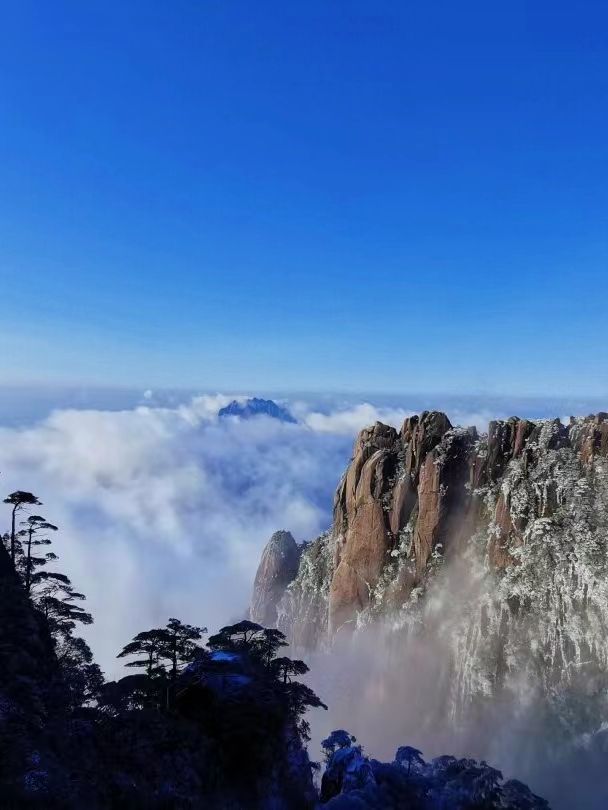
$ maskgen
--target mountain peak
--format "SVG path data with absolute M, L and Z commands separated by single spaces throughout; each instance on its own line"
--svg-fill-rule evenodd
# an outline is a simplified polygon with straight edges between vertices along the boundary
M 274 533 L 265 547 L 255 579 L 250 611 L 250 618 L 254 621 L 273 627 L 277 625 L 277 606 L 286 588 L 297 574 L 300 556 L 300 549 L 292 535 L 289 531 L 281 530 Z
M 219 410 L 218 415 L 220 418 L 236 416 L 243 419 L 247 419 L 259 416 L 268 416 L 283 422 L 290 423 L 296 423 L 297 421 L 288 410 L 284 407 L 271 400 L 254 397 L 243 400 L 234 400 L 224 407 Z
M 301 550 L 298 571 L 278 607 L 279 625 L 298 645 L 311 638 L 313 647 L 325 636 L 372 621 L 375 616 L 405 616 L 414 612 L 444 560 L 465 559 L 479 563 L 489 581 L 501 583 L 504 593 L 500 609 L 513 614 L 509 632 L 525 621 L 514 606 L 524 591 L 540 627 L 546 611 L 540 595 L 549 593 L 557 606 L 565 591 L 574 605 L 580 598 L 586 611 L 596 598 L 598 611 L 604 604 L 599 585 L 585 586 L 584 599 L 577 592 L 580 582 L 601 583 L 605 577 L 605 534 L 608 523 L 608 414 L 572 418 L 567 426 L 558 419 L 532 420 L 515 417 L 490 422 L 488 433 L 479 435 L 475 428 L 455 428 L 442 412 L 424 412 L 406 419 L 400 431 L 379 422 L 362 430 L 355 441 L 352 459 L 337 488 L 331 530 Z M 256 593 L 265 593 L 264 575 L 275 570 L 267 564 L 268 551 L 258 572 Z M 556 677 L 566 678 L 569 664 L 555 658 Z M 559 632 L 577 632 L 568 624 Z M 479 606 L 479 615 L 487 615 L 486 607 Z M 585 544 L 572 538 L 586 537 Z M 532 589 L 530 582 L 544 583 Z

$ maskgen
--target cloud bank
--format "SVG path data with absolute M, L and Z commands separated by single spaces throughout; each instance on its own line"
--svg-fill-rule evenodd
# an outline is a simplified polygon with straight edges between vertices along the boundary
M 244 613 L 249 600 L 251 585 L 261 550 L 271 534 L 280 527 L 289 528 L 299 540 L 310 539 L 330 524 L 333 489 L 350 454 L 353 433 L 368 420 L 383 416 L 382 411 L 345 413 L 334 420 L 311 412 L 300 424 L 293 425 L 262 417 L 247 421 L 217 419 L 217 410 L 229 401 L 229 396 L 201 396 L 173 408 L 138 407 L 122 411 L 60 409 L 29 428 L 0 428 L 0 469 L 3 490 L 31 489 L 44 501 L 43 514 L 62 528 L 53 545 L 60 557 L 59 565 L 86 595 L 96 623 L 85 632 L 105 670 L 112 675 L 121 669 L 115 661 L 116 651 L 137 631 L 176 614 L 190 622 L 216 627 Z
M 192 397 L 185 402 L 159 406 L 155 393 L 147 391 L 137 406 L 122 410 L 62 408 L 28 425 L 0 427 L 0 485 L 5 494 L 17 489 L 32 490 L 44 503 L 41 513 L 61 527 L 53 545 L 60 558 L 58 565 L 88 597 L 88 607 L 96 621 L 85 633 L 108 676 L 120 672 L 115 653 L 138 631 L 175 615 L 186 621 L 215 628 L 244 614 L 261 551 L 273 531 L 288 528 L 299 541 L 312 538 L 330 525 L 333 493 L 351 454 L 353 440 L 359 428 L 378 420 L 399 426 L 406 416 L 421 407 L 378 406 L 365 402 L 311 404 L 300 400 L 286 403 L 300 422 L 289 425 L 263 416 L 247 421 L 217 418 L 217 411 L 233 397 L 218 394 Z M 449 412 L 453 421 L 483 426 L 494 412 L 477 408 L 468 414 L 456 407 Z

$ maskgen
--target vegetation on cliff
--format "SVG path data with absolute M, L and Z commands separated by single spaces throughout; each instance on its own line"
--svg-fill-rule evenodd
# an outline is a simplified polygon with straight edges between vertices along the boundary
M 81 605 L 85 598 L 56 567 L 58 556 L 47 549 L 59 528 L 31 510 L 42 505 L 33 493 L 15 492 L 5 499 L 11 511 L 11 526 L 0 544 L 0 793 L 3 808 L 43 808 L 50 810 L 125 808 L 252 810 L 304 810 L 322 803 L 332 807 L 395 807 L 432 808 L 439 801 L 452 808 L 541 808 L 546 805 L 523 788 L 517 794 L 531 803 L 506 802 L 507 785 L 501 788 L 499 774 L 484 764 L 459 761 L 449 767 L 469 777 L 442 778 L 437 764 L 427 767 L 421 756 L 407 759 L 406 752 L 415 750 L 404 746 L 394 765 L 368 760 L 347 732 L 336 732 L 326 744 L 326 770 L 319 793 L 312 778 L 318 766 L 310 761 L 305 747 L 310 737 L 306 712 L 312 708 L 327 708 L 308 685 L 299 680 L 309 670 L 304 662 L 284 655 L 287 639 L 279 630 L 247 620 L 223 628 L 203 641 L 207 629 L 170 618 L 165 625 L 140 631 L 117 654 L 133 672 L 115 681 L 106 681 L 84 639 L 76 634 L 78 626 L 94 621 Z M 463 785 L 458 795 L 453 790 L 454 778 Z M 489 785 L 481 803 L 479 784 Z

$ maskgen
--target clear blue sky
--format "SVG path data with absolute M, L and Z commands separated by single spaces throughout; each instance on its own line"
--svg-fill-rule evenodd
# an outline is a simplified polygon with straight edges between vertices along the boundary
M 418 390 L 608 394 L 608 5 L 604 2 L 315 2 L 205 0 L 70 2 L 0 1 L 0 278 L 2 289 L 0 380 L 287 390 Z

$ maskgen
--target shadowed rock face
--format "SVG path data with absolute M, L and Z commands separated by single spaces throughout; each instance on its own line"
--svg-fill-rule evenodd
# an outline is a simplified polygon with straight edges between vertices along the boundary
M 335 571 L 331 582 L 330 599 L 330 624 L 335 627 L 350 619 L 354 610 L 361 609 L 368 601 L 368 583 L 377 581 L 390 545 L 384 502 L 396 470 L 398 435 L 394 429 L 377 423 L 374 427 L 361 433 L 355 446 L 355 455 L 335 500 L 334 526 L 342 528 L 337 538 L 334 559 Z
M 376 587 L 390 555 L 398 546 L 400 533 L 412 522 L 415 570 L 420 577 L 434 549 L 439 544 L 446 545 L 466 511 L 470 500 L 465 488 L 469 479 L 469 457 L 477 436 L 475 429 L 455 431 L 444 413 L 425 412 L 407 419 L 400 432 L 379 423 L 361 432 L 355 443 L 353 459 L 336 495 L 334 515 L 335 569 L 330 588 L 329 607 L 329 626 L 331 633 L 339 630 L 369 604 L 370 592 Z M 415 577 L 406 576 L 392 587 L 392 599 L 399 599 L 399 590 L 405 597 L 415 583 Z
M 570 432 L 574 446 L 580 454 L 584 463 L 588 463 L 596 455 L 608 457 L 608 413 L 604 412 L 600 413 L 587 419 L 582 423 L 578 423 L 571 419 Z
M 336 655 L 328 657 L 344 676 L 342 716 L 365 721 L 370 716 L 359 712 L 359 699 L 379 707 L 377 716 L 441 735 L 447 729 L 481 750 L 512 750 L 552 776 L 546 784 L 555 785 L 555 775 L 571 768 L 573 751 L 581 751 L 581 766 L 596 746 L 604 760 L 608 706 L 608 413 L 573 419 L 566 426 L 558 420 L 533 421 L 516 418 L 491 423 L 487 434 L 452 426 L 444 414 L 431 412 L 408 418 L 400 430 L 378 423 L 362 431 L 355 442 L 352 459 L 336 490 L 332 529 L 304 546 L 297 572 L 278 603 L 278 626 L 296 647 L 311 649 L 335 645 Z M 361 681 L 372 685 L 362 698 L 357 692 Z M 567 798 L 560 807 L 580 806 Z M 546 759 L 548 739 L 556 741 Z
M 515 417 L 490 423 L 488 435 L 479 436 L 474 428 L 454 428 L 444 413 L 428 412 L 406 419 L 400 431 L 379 422 L 361 431 L 355 442 L 351 461 L 336 491 L 332 530 L 305 548 L 298 567 L 294 540 L 268 544 L 256 577 L 252 617 L 259 621 L 275 617 L 278 604 L 279 624 L 295 642 L 310 646 L 324 636 L 353 625 L 358 615 L 374 606 L 386 612 L 403 607 L 415 587 L 424 585 L 438 561 L 465 553 L 475 537 L 482 536 L 488 568 L 500 572 L 519 564 L 519 554 L 526 535 L 540 519 L 546 527 L 559 514 L 576 514 L 578 480 L 596 488 L 604 478 L 593 471 L 596 464 L 601 474 L 608 458 L 608 413 L 573 419 L 567 427 L 557 420 L 535 422 Z
M 277 606 L 287 587 L 295 577 L 297 573 L 300 555 L 299 548 L 290 532 L 281 530 L 273 534 L 263 552 L 255 579 L 250 610 L 251 619 L 260 624 L 270 627 L 275 627 L 277 623 Z
M 253 397 L 244 401 L 234 400 L 218 411 L 219 418 L 233 417 L 237 417 L 241 419 L 249 419 L 261 416 L 269 417 L 283 422 L 295 424 L 297 421 L 286 408 L 278 404 L 272 400 L 267 400 Z

